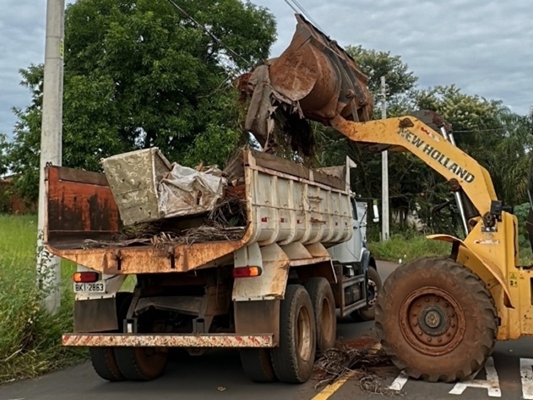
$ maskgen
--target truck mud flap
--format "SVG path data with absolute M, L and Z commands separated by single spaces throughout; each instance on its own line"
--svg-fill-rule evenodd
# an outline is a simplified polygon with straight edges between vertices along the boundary
M 198 348 L 268 348 L 275 347 L 273 338 L 273 334 L 247 335 L 223 334 L 213 334 L 199 335 L 193 334 L 187 335 L 179 334 L 66 334 L 62 336 L 62 342 L 63 346 L 74 347 L 175 347 Z

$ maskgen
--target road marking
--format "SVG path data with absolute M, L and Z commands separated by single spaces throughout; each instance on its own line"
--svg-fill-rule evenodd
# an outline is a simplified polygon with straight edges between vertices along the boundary
M 401 391 L 403 387 L 408 380 L 408 375 L 403 371 L 400 372 L 400 373 L 392 383 L 389 387 L 389 389 L 399 391 Z
M 522 389 L 523 399 L 528 400 L 533 399 L 533 359 L 526 359 L 520 358 L 520 372 L 522 385 Z
M 331 384 L 326 386 L 323 390 L 313 397 L 312 400 L 325 400 L 329 398 L 343 385 L 352 377 L 353 377 L 356 371 L 350 371 L 341 378 L 335 382 Z M 379 342 L 370 347 L 370 352 L 375 353 L 381 349 L 381 345 Z
M 313 397 L 312 400 L 327 400 L 343 385 L 355 374 L 355 371 L 350 371 L 342 377 L 342 378 L 331 384 L 326 386 L 323 390 Z
M 486 362 L 484 368 L 486 372 L 487 378 L 486 380 L 470 379 L 466 381 L 457 383 L 454 387 L 449 393 L 450 394 L 461 395 L 468 387 L 477 388 L 483 388 L 488 390 L 488 397 L 501 397 L 501 389 L 500 389 L 498 376 L 494 366 L 494 362 L 492 357 L 489 357 Z

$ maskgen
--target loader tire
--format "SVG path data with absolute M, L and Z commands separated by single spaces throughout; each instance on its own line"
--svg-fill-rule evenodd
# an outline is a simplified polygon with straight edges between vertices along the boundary
M 362 309 L 356 311 L 357 314 L 360 320 L 365 321 L 371 321 L 375 319 L 375 313 L 376 307 L 377 297 L 383 285 L 381 278 L 378 272 L 375 267 L 370 266 L 368 269 L 368 288 L 367 293 L 369 305 Z
M 93 368 L 98 375 L 103 379 L 112 382 L 121 381 L 125 380 L 125 378 L 120 371 L 115 358 L 114 349 L 111 347 L 90 347 L 89 350 L 90 357 Z M 115 332 L 122 332 L 122 321 L 126 316 L 128 308 L 132 298 L 132 294 L 127 292 L 118 292 L 116 297 L 117 309 L 117 320 L 119 329 Z
M 302 285 L 288 285 L 286 290 L 285 297 L 281 302 L 280 311 L 279 345 L 271 350 L 272 361 L 275 374 L 280 381 L 286 383 L 303 383 L 309 380 L 312 374 L 316 353 L 316 328 L 313 307 L 308 293 Z
M 315 277 L 306 281 L 304 285 L 309 294 L 314 309 L 316 328 L 316 345 L 318 353 L 322 353 L 329 349 L 334 347 L 336 340 L 336 331 L 337 327 L 335 299 L 330 284 L 327 279 L 320 277 Z
M 480 369 L 492 352 L 495 344 L 498 324 L 495 304 L 493 299 L 482 280 L 474 273 L 462 265 L 448 258 L 424 258 L 409 263 L 399 268 L 390 275 L 379 294 L 376 310 L 376 330 L 383 348 L 398 368 L 405 371 L 411 378 L 434 382 L 440 381 L 447 382 L 462 380 Z
M 242 367 L 247 377 L 254 382 L 259 383 L 269 383 L 277 381 L 277 378 L 273 368 L 270 352 L 270 349 L 241 349 L 239 350 Z

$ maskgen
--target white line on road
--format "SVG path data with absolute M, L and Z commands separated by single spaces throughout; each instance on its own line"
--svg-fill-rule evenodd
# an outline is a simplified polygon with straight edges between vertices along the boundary
M 520 358 L 520 372 L 522 385 L 522 389 L 523 399 L 528 400 L 533 399 L 533 359 L 526 359 Z
M 484 367 L 487 375 L 487 379 L 485 380 L 470 379 L 466 381 L 457 383 L 454 387 L 449 393 L 450 394 L 461 395 L 468 387 L 477 388 L 483 388 L 488 390 L 488 397 L 501 397 L 501 389 L 500 389 L 498 376 L 495 368 L 493 358 L 489 357 L 486 362 Z
M 408 375 L 403 371 L 400 372 L 400 373 L 392 383 L 389 387 L 389 389 L 394 390 L 401 391 L 403 387 L 408 380 Z

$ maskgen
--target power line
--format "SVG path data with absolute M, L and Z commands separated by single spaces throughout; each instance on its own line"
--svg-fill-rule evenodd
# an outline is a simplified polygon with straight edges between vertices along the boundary
M 323 28 L 318 24 L 304 8 L 297 0 L 292 0 L 293 2 L 302 12 L 309 20 L 323 32 L 324 32 Z
M 289 0 L 284 0 L 294 12 L 299 13 L 301 12 L 306 18 L 323 32 L 324 32 L 324 30 L 311 16 L 300 3 L 296 0 L 290 0 L 293 4 L 290 3 Z M 297 8 L 294 7 L 296 6 Z
M 295 13 L 299 13 L 299 9 L 298 11 L 288 0 L 284 0 L 286 3 Z
M 207 28 L 203 25 L 198 22 L 189 14 L 181 7 L 172 0 L 166 0 L 177 9 L 198 27 L 200 28 L 208 35 L 233 55 L 238 58 L 244 61 L 247 66 L 252 67 L 251 63 L 241 55 L 233 50 L 217 37 Z

